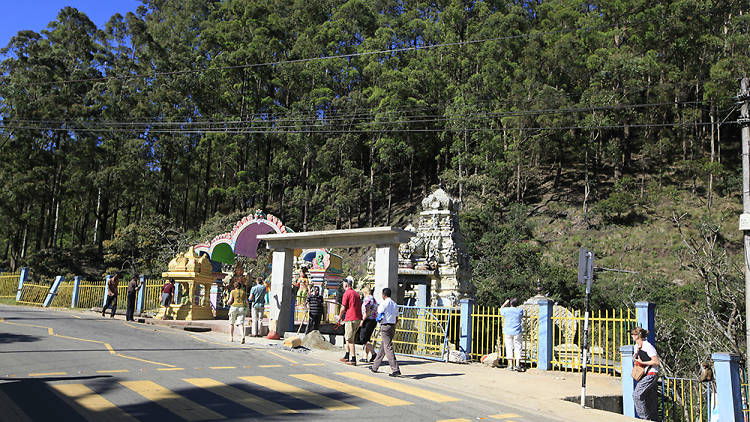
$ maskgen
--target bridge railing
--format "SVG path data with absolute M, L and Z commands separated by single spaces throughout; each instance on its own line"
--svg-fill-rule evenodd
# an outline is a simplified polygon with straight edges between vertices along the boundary
M 17 294 L 19 279 L 21 274 L 19 270 L 15 272 L 4 272 L 0 273 L 0 298 L 15 298 Z
M 103 304 L 103 298 L 106 293 L 106 281 L 100 280 L 93 281 L 81 280 L 79 286 L 77 307 L 80 308 L 89 309 L 95 307 L 101 307 Z
M 590 358 L 588 366 L 592 372 L 613 374 L 622 372 L 622 364 L 619 358 L 619 347 L 630 343 L 630 330 L 637 325 L 635 310 L 627 309 L 593 311 L 589 318 Z M 553 322 L 553 359 L 551 363 L 553 369 L 564 371 L 574 371 L 582 369 L 582 357 L 584 322 L 583 312 L 570 310 L 555 313 L 552 318 Z
M 712 419 L 710 415 L 715 388 L 712 383 L 701 383 L 697 379 L 674 377 L 662 377 L 657 388 L 660 394 L 659 407 L 660 422 L 708 422 Z

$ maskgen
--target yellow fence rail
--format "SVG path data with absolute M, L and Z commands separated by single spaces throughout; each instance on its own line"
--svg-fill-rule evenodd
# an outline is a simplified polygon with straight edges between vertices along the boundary
M 146 296 L 145 301 L 144 307 L 144 311 L 149 311 L 158 310 L 161 305 L 161 290 L 164 283 L 162 280 L 149 279 L 144 281 L 144 292 Z
M 502 330 L 504 320 L 498 307 L 475 306 L 472 315 L 472 335 L 471 360 L 480 360 L 482 356 L 497 352 L 501 362 L 507 363 L 505 356 L 505 344 Z M 524 312 L 522 320 L 522 361 L 529 365 L 538 362 L 537 354 L 539 338 L 538 333 L 538 307 L 534 306 L 524 307 Z
M 79 286 L 77 307 L 88 309 L 95 307 L 102 307 L 103 303 L 103 297 L 105 293 L 105 281 L 87 281 L 81 280 Z
M 37 306 L 42 306 L 47 296 L 51 286 L 47 284 L 24 283 L 22 287 L 20 298 L 17 302 L 18 303 Z
M 66 307 L 66 308 L 71 306 L 74 283 L 73 281 L 63 281 L 58 287 L 57 293 L 53 298 L 50 304 L 51 307 Z
M 395 353 L 402 355 L 419 357 L 436 360 L 446 360 L 448 351 L 450 326 L 454 309 L 446 307 L 417 307 L 399 306 L 399 316 L 393 343 Z M 379 324 L 372 336 L 374 346 L 379 348 L 380 338 L 380 325 Z
M 619 347 L 630 343 L 630 329 L 636 325 L 636 316 L 634 311 L 629 309 L 614 310 L 594 311 L 589 318 L 590 358 L 588 365 L 589 370 L 599 373 L 608 373 L 613 374 L 620 373 L 622 369 Z M 551 364 L 553 369 L 565 371 L 576 371 L 582 368 L 582 356 L 584 321 L 584 314 L 580 311 L 575 311 L 555 307 L 553 318 L 553 357 Z
M 701 383 L 696 379 L 666 377 L 662 378 L 659 388 L 660 390 L 660 420 L 664 422 L 710 422 L 711 402 L 715 400 L 713 392 L 714 387 L 712 383 Z
M 20 276 L 20 270 L 19 272 L 7 273 L 0 273 L 0 298 L 16 298 L 18 288 L 18 284 Z

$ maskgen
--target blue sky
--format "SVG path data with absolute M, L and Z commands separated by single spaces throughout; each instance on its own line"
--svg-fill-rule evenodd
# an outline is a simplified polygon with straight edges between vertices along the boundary
M 130 11 L 134 11 L 141 4 L 141 0 L 0 0 L 0 5 L 4 6 L 0 15 L 0 48 L 4 48 L 10 40 L 18 31 L 28 29 L 38 32 L 45 28 L 49 22 L 55 20 L 59 10 L 67 6 L 71 6 L 85 13 L 98 27 L 102 28 L 112 15 L 119 12 L 123 15 Z

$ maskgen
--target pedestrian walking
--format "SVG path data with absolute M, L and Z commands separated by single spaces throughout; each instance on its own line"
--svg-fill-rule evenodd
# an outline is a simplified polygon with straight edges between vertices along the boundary
M 636 413 L 638 418 L 652 421 L 656 421 L 658 417 L 657 381 L 660 362 L 656 349 L 650 342 L 646 340 L 649 332 L 641 327 L 637 327 L 631 330 L 631 334 L 633 339 L 636 344 L 633 357 L 633 364 L 645 368 L 645 375 L 637 383 L 633 391 L 633 397 Z
M 389 376 L 396 377 L 402 376 L 396 359 L 392 341 L 395 335 L 398 318 L 398 308 L 391 298 L 392 293 L 390 288 L 384 288 L 382 291 L 382 300 L 378 306 L 377 310 L 378 316 L 377 318 L 381 325 L 380 329 L 381 337 L 381 346 L 370 368 L 373 373 L 377 373 L 384 357 L 387 357 L 391 371 Z
M 161 304 L 164 308 L 164 315 L 162 319 L 166 320 L 170 305 L 171 305 L 175 289 L 175 283 L 174 279 L 169 279 L 163 286 L 161 292 Z
M 366 288 L 362 306 L 363 314 L 363 322 L 360 331 L 360 342 L 363 346 L 364 357 L 360 362 L 373 362 L 375 358 L 375 351 L 371 341 L 371 337 L 377 324 L 376 318 L 378 305 L 373 296 L 373 288 Z M 368 361 L 368 353 L 370 357 Z
M 338 316 L 338 321 L 344 321 L 345 333 L 346 352 L 344 357 L 339 360 L 349 365 L 356 365 L 356 355 L 355 344 L 356 334 L 362 322 L 362 302 L 360 296 L 353 288 L 353 284 L 354 280 L 352 276 L 348 276 L 343 282 L 343 286 L 345 289 L 342 299 L 340 314 Z
M 245 335 L 244 322 L 247 312 L 248 296 L 244 286 L 239 280 L 234 282 L 234 289 L 230 292 L 230 296 L 228 303 L 230 306 L 228 313 L 230 328 L 230 342 L 233 342 L 235 325 L 239 325 L 242 338 L 240 343 L 245 344 Z
M 308 310 L 309 318 L 305 334 L 309 333 L 311 331 L 315 330 L 319 331 L 320 323 L 324 310 L 324 300 L 321 294 L 318 286 L 313 286 L 310 293 L 306 299 L 306 305 Z
M 256 284 L 250 291 L 250 303 L 252 304 L 251 313 L 252 318 L 251 335 L 255 337 L 261 336 L 261 326 L 265 308 L 266 296 L 266 288 L 262 277 L 256 277 Z
M 137 276 L 133 275 L 128 283 L 127 289 L 126 291 L 127 295 L 126 318 L 127 321 L 134 321 L 134 316 L 135 304 L 137 293 L 140 287 L 140 281 Z
M 523 372 L 524 370 L 521 366 L 522 332 L 522 327 L 521 323 L 523 314 L 523 309 L 518 306 L 519 302 L 518 298 L 514 297 L 505 301 L 501 307 L 500 312 L 503 317 L 503 334 L 505 345 L 505 354 L 508 364 L 508 369 L 516 371 Z
M 110 318 L 114 318 L 116 312 L 117 304 L 118 291 L 119 279 L 121 275 L 118 271 L 114 276 L 111 276 L 107 284 L 107 296 L 105 304 L 102 310 L 102 317 L 104 317 L 107 309 L 111 307 L 111 311 Z

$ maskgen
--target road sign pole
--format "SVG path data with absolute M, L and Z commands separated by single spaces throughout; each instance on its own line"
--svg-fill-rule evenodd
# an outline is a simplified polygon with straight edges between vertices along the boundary
M 582 376 L 581 399 L 580 405 L 585 408 L 586 382 L 587 368 L 589 344 L 589 325 L 590 303 L 590 293 L 591 281 L 589 280 L 586 285 L 585 308 L 584 331 L 584 339 L 582 359 Z
M 590 304 L 590 297 L 591 285 L 593 281 L 594 273 L 593 267 L 594 253 L 582 246 L 579 253 L 578 278 L 578 283 L 586 283 L 585 307 L 584 330 L 584 338 L 582 354 L 582 373 L 581 394 L 580 403 L 582 407 L 585 407 L 586 383 L 589 343 L 589 326 Z

